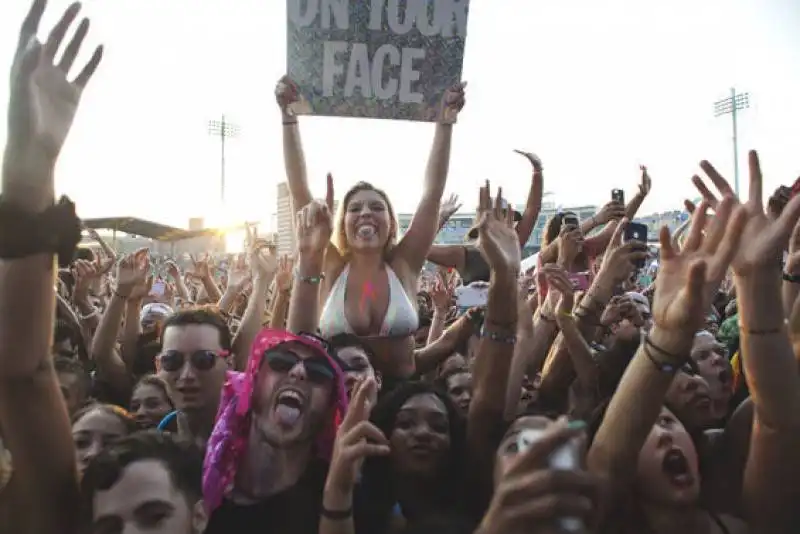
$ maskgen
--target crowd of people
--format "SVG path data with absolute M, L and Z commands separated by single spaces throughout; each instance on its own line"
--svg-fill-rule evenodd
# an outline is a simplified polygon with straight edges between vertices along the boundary
M 644 167 L 638 192 L 626 205 L 614 200 L 586 221 L 567 211 L 549 219 L 535 270 L 521 272 L 521 246 L 528 240 L 541 207 L 543 162 L 531 153 L 531 188 L 524 212 L 519 214 L 489 181 L 477 193 L 477 218 L 463 246 L 434 245 L 435 236 L 458 207 L 454 200 L 443 202 L 455 119 L 465 104 L 465 86 L 456 85 L 444 93 L 418 205 L 409 229 L 400 236 L 391 199 L 374 184 L 360 182 L 340 196 L 336 214 L 333 178 L 318 196 L 309 188 L 298 117 L 290 112 L 298 90 L 288 77 L 277 83 L 286 173 L 296 217 L 296 251 L 281 258 L 249 228 L 245 253 L 227 258 L 221 277 L 209 258 L 194 258 L 188 269 L 166 261 L 167 280 L 155 280 L 149 250 L 119 255 L 94 232 L 98 250 L 78 248 L 82 226 L 71 200 L 54 196 L 54 169 L 86 86 L 103 59 L 99 47 L 74 79 L 70 73 L 90 23 L 82 19 L 68 44 L 62 42 L 79 15 L 79 4 L 70 5 L 43 43 L 36 38 L 46 0 L 34 0 L 22 27 L 13 65 L 0 213 L 0 531 L 18 534 L 141 533 L 196 534 L 628 533 L 679 534 L 791 533 L 800 531 L 796 503 L 800 493 L 800 222 L 800 199 L 783 186 L 764 203 L 759 158 L 750 152 L 748 200 L 739 200 L 725 178 L 707 161 L 693 180 L 703 199 L 675 235 L 662 228 L 653 283 L 642 287 L 638 274 L 651 266 L 649 246 L 627 232 L 653 184 Z M 457 305 L 459 288 L 482 288 L 486 301 L 470 307 Z M 433 275 L 422 274 L 427 261 L 439 266 Z

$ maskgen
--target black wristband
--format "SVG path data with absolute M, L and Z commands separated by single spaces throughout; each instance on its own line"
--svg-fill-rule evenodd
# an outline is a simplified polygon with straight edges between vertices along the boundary
M 321 508 L 320 515 L 325 518 L 329 520 L 335 521 L 339 521 L 346 520 L 352 517 L 353 512 L 353 508 L 351 507 L 345 510 L 330 510 L 324 507 L 324 504 Z
M 796 274 L 791 274 L 783 271 L 782 276 L 783 280 L 792 283 L 800 283 L 800 275 Z
M 50 253 L 58 256 L 59 265 L 63 268 L 69 267 L 81 237 L 81 223 L 76 214 L 75 205 L 66 196 L 62 196 L 58 203 L 37 214 L 33 214 L 17 207 L 0 197 L 0 258 L 8 260 L 19 259 L 45 253 Z

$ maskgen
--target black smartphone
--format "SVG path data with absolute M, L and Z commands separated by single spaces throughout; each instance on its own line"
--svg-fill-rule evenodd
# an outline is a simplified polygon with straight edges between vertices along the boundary
M 572 213 L 566 213 L 563 218 L 563 224 L 568 227 L 578 228 L 580 225 L 578 217 Z
M 627 226 L 624 231 L 623 237 L 624 241 L 628 241 L 633 240 L 639 241 L 643 243 L 647 243 L 648 227 L 644 224 L 640 223 L 630 222 Z
M 632 240 L 642 242 L 640 243 L 647 244 L 648 230 L 646 225 L 641 223 L 630 222 L 625 229 L 623 236 L 623 241 L 627 242 Z M 646 263 L 646 259 L 636 260 L 634 264 L 637 269 L 642 269 Z
M 625 205 L 624 196 L 624 191 L 621 189 L 612 189 L 611 194 L 612 201 L 616 202 L 624 206 Z

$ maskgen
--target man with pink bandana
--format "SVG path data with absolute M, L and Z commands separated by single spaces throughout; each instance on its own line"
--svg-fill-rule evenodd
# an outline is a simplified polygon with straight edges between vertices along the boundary
M 217 420 L 207 446 L 203 476 L 203 495 L 211 519 L 205 534 L 234 532 L 238 534 L 263 533 L 266 524 L 270 532 L 290 532 L 298 534 L 317 534 L 321 508 L 321 498 L 336 430 L 346 410 L 347 401 L 342 366 L 334 351 L 324 340 L 309 334 L 294 334 L 280 330 L 265 329 L 254 340 L 246 372 L 230 373 L 223 388 Z

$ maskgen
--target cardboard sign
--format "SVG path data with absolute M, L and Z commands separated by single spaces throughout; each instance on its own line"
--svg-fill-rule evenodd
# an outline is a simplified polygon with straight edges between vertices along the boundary
M 287 74 L 299 87 L 300 101 L 292 109 L 299 114 L 304 114 L 432 121 L 437 119 L 441 97 L 447 88 L 460 81 L 466 35 L 469 0 L 287 0 Z

